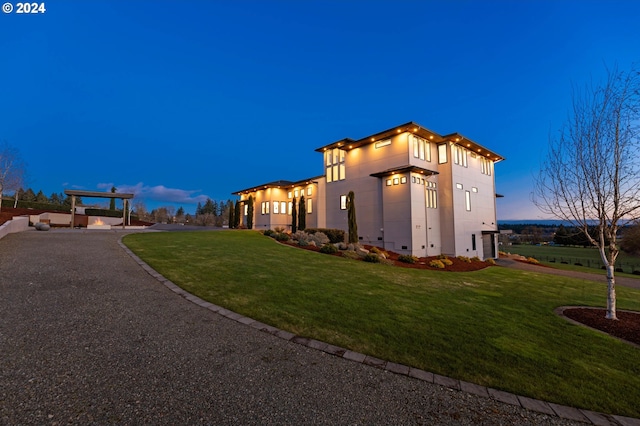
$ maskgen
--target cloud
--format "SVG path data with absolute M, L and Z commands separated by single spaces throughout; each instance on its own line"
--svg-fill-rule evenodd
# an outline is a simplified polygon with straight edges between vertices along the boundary
M 188 190 L 173 188 L 168 188 L 163 185 L 151 186 L 145 185 L 141 182 L 134 185 L 120 184 L 122 185 L 114 185 L 110 183 L 103 183 L 97 184 L 98 188 L 109 189 L 113 186 L 117 187 L 117 192 L 122 193 L 133 193 L 135 198 L 145 199 L 145 200 L 168 203 L 173 203 L 196 204 L 199 202 L 204 204 L 209 197 L 203 194 L 195 195 L 201 190 Z

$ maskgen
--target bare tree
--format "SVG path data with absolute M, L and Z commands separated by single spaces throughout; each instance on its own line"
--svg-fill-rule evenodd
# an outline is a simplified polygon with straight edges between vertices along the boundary
M 0 210 L 2 205 L 1 201 L 4 193 L 12 190 L 17 191 L 23 183 L 25 170 L 25 166 L 18 150 L 6 142 L 2 142 L 0 145 Z
M 638 154 L 640 150 L 640 71 L 633 69 L 628 72 L 622 72 L 615 68 L 607 71 L 607 76 L 603 84 L 589 85 L 583 90 L 574 90 L 572 109 L 567 121 L 556 138 L 551 138 L 549 152 L 536 180 L 534 202 L 543 212 L 569 222 L 581 231 L 591 244 L 597 247 L 607 272 L 607 319 L 616 319 L 615 263 L 619 252 L 616 238 L 619 226 L 637 217 L 640 210 L 640 163 Z M 595 227 L 597 232 L 590 234 L 589 227 Z

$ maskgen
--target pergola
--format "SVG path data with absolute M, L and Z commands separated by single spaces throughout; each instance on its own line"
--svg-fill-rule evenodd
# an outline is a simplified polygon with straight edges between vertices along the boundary
M 98 198 L 121 199 L 123 200 L 123 218 L 122 227 L 125 228 L 126 220 L 126 213 L 128 209 L 128 201 L 134 197 L 134 193 L 123 193 L 101 192 L 92 191 L 74 190 L 64 190 L 65 195 L 71 196 L 71 226 L 73 229 L 75 222 L 75 210 L 76 196 L 81 197 Z

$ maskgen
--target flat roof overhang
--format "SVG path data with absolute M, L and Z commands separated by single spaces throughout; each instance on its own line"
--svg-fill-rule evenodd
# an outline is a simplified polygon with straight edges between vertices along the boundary
M 375 177 L 380 177 L 378 178 L 389 176 L 396 174 L 403 174 L 408 172 L 412 172 L 426 175 L 427 176 L 436 175 L 440 173 L 434 171 L 411 165 L 388 169 L 383 171 L 370 174 L 370 176 Z
M 317 183 L 318 179 L 324 178 L 324 175 L 318 176 L 293 182 L 294 181 L 289 181 L 281 180 L 267 183 L 238 191 L 231 193 L 234 195 L 238 195 L 247 194 L 253 192 L 270 188 L 293 188 L 297 186 L 308 185 L 312 183 Z
M 372 143 L 390 138 L 395 135 L 401 134 L 407 132 L 415 134 L 431 142 L 438 143 L 450 142 L 464 147 L 478 155 L 481 155 L 495 162 L 504 160 L 505 158 L 470 139 L 458 133 L 453 133 L 443 136 L 412 121 L 400 125 L 357 140 L 346 138 L 332 143 L 316 149 L 315 152 L 323 152 L 329 149 L 337 148 L 348 151 Z
M 135 194 L 131 193 L 123 193 L 101 192 L 94 191 L 74 190 L 64 190 L 65 195 L 73 196 L 86 197 L 107 198 L 130 199 L 134 198 Z

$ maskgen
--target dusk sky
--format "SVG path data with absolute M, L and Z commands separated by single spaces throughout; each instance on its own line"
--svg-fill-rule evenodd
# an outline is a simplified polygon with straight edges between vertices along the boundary
M 412 120 L 440 134 L 458 132 L 507 158 L 495 167 L 496 191 L 506 197 L 497 200 L 498 220 L 544 218 L 530 200 L 534 176 L 546 152 L 549 136 L 558 130 L 569 113 L 572 89 L 603 78 L 607 66 L 626 70 L 640 61 L 640 1 L 625 1 L 114 1 L 44 1 L 46 13 L 17 15 L 16 10 L 0 14 L 0 140 L 18 148 L 27 166 L 27 186 L 48 195 L 68 189 L 107 191 L 114 185 L 121 192 L 134 192 L 150 209 L 164 205 L 180 206 L 192 214 L 198 201 L 234 199 L 232 192 L 275 180 L 299 180 L 323 174 L 323 157 L 314 149 L 346 137 L 358 139 Z

